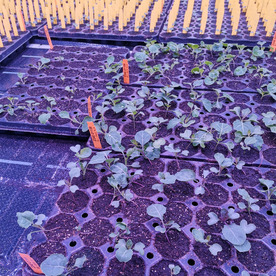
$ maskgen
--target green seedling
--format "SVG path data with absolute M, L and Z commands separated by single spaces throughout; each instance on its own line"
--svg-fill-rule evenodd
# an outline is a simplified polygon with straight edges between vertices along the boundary
M 160 220 L 161 224 L 161 226 L 159 225 L 154 227 L 154 229 L 158 232 L 165 234 L 168 241 L 169 243 L 169 239 L 167 233 L 170 229 L 176 229 L 177 231 L 181 231 L 180 225 L 171 220 L 165 223 L 163 218 L 166 212 L 166 207 L 160 204 L 153 204 L 147 207 L 147 214 L 152 217 L 157 218 Z
M 43 221 L 44 221 L 48 218 L 43 214 L 36 215 L 32 212 L 30 211 L 26 211 L 24 212 L 17 212 L 16 214 L 17 218 L 17 222 L 19 226 L 26 229 L 30 227 L 33 227 L 39 229 L 39 230 L 34 231 L 30 232 L 27 236 L 28 241 L 30 241 L 32 237 L 32 234 L 40 232 L 51 231 L 54 229 L 48 230 L 46 230 L 43 226 L 42 228 Z
M 46 276 L 66 276 L 70 274 L 79 269 L 83 268 L 83 266 L 87 259 L 85 255 L 79 258 L 77 258 L 72 266 L 68 266 L 68 261 L 66 257 L 64 255 L 60 254 L 52 254 L 43 261 L 40 266 L 42 271 L 45 275 Z
M 47 58 L 44 58 L 44 57 L 40 59 L 37 63 L 38 64 L 32 65 L 34 64 L 30 64 L 30 67 L 32 67 L 36 69 L 37 69 L 38 73 L 41 70 L 49 67 L 49 64 L 51 60 Z

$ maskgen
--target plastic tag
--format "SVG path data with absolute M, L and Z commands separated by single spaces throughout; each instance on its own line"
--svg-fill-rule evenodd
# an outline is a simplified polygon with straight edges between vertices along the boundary
M 88 111 L 89 117 L 92 117 L 92 109 L 90 95 L 88 98 Z
M 20 257 L 24 260 L 33 271 L 38 274 L 43 274 L 43 273 L 40 267 L 35 261 L 35 260 L 28 255 L 27 254 L 19 253 Z
M 276 50 L 276 32 L 275 32 L 272 42 L 271 47 L 272 49 L 269 50 L 275 52 Z
M 127 59 L 123 59 L 123 71 L 124 79 L 124 83 L 129 84 L 129 66 L 128 61 Z
M 51 50 L 53 49 L 53 45 L 49 34 L 47 26 L 45 24 L 44 28 L 45 34 L 49 45 Z
M 93 122 L 87 122 L 88 127 L 93 143 L 95 148 L 102 149 L 101 143 L 95 126 Z

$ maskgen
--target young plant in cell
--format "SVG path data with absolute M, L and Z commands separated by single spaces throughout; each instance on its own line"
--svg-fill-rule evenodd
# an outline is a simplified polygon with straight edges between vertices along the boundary
M 236 160 L 233 158 L 227 158 L 221 153 L 216 153 L 214 156 L 214 157 L 217 162 L 219 166 L 219 170 L 215 167 L 211 167 L 210 170 L 212 172 L 219 175 L 224 175 L 230 178 L 232 177 L 228 174 L 222 174 L 222 171 L 225 169 L 229 168 L 233 165 L 235 165 L 237 169 L 241 170 L 244 164 L 246 163 L 244 161 L 240 161 L 239 158 Z
M 131 260 L 134 253 L 134 251 L 138 252 L 141 256 L 144 255 L 144 250 L 145 246 L 142 242 L 138 242 L 134 245 L 131 239 L 126 240 L 122 239 L 119 239 L 115 246 L 115 249 L 117 249 L 115 255 L 119 262 L 123 262 L 126 263 Z
M 30 241 L 33 233 L 43 232 L 48 231 L 43 228 L 42 226 L 43 222 L 44 221 L 48 218 L 43 214 L 36 215 L 32 212 L 30 211 L 26 211 L 22 212 L 17 212 L 16 214 L 17 218 L 17 222 L 19 226 L 26 229 L 32 227 L 33 227 L 39 230 L 30 232 L 27 236 L 28 241 Z
M 55 253 L 47 257 L 40 265 L 41 269 L 45 276 L 64 276 L 69 275 L 78 269 L 83 268 L 83 266 L 87 259 L 85 255 L 81 257 L 76 259 L 73 265 L 71 266 L 68 265 L 68 261 L 66 257 L 64 255 Z
M 267 197 L 269 201 L 272 200 L 272 196 L 276 196 L 276 186 L 274 185 L 274 181 L 272 180 L 260 178 L 259 181 L 259 182 L 266 188 L 261 191 L 265 193 L 266 193 Z
M 41 124 L 46 124 L 48 122 L 52 115 L 54 115 L 53 109 L 56 104 L 57 104 L 55 99 L 54 97 L 50 97 L 46 95 L 43 95 L 44 99 L 46 99 L 48 102 L 50 106 L 47 107 L 47 111 L 48 111 L 47 113 L 43 113 L 38 117 L 38 121 L 39 120 Z
M 272 53 L 273 52 L 265 51 L 265 45 L 264 47 L 265 41 L 260 41 L 256 44 L 258 44 L 258 46 L 254 46 L 252 50 L 252 51 L 249 49 L 246 51 L 251 52 L 251 57 L 250 57 L 253 61 L 257 61 L 257 59 L 264 59 L 265 57 L 269 57 Z
M 251 110 L 249 108 L 243 109 L 242 108 L 242 111 L 240 107 L 236 107 L 230 111 L 234 112 L 238 117 L 238 119 L 233 122 L 233 128 L 235 131 L 235 142 L 240 144 L 242 148 L 243 149 L 250 150 L 250 146 L 257 148 L 260 151 L 263 145 L 263 140 L 261 135 L 264 133 L 260 126 L 258 124 L 258 119 L 256 114 L 251 114 Z
M 113 56 L 108 56 L 108 58 L 106 60 L 104 65 L 99 67 L 105 70 L 103 71 L 107 74 L 113 73 L 116 74 L 122 69 L 122 61 L 118 62 L 115 62 L 115 57 Z
M 259 85 L 260 85 L 264 77 L 265 78 L 269 78 L 272 72 L 273 71 L 271 71 L 264 67 L 261 67 L 259 64 L 256 68 L 256 73 L 254 74 L 254 78 L 255 77 L 259 78 Z
M 68 185 L 69 188 L 72 193 L 74 193 L 79 189 L 77 185 L 72 185 L 72 182 L 73 178 L 77 178 L 80 177 L 81 173 L 83 178 L 85 177 L 86 171 L 89 164 L 87 160 L 91 155 L 92 154 L 92 150 L 88 147 L 81 149 L 81 147 L 78 143 L 76 146 L 72 146 L 71 145 L 70 150 L 75 153 L 75 155 L 78 159 L 78 161 L 74 162 L 70 162 L 66 165 L 69 170 L 69 174 L 70 180 L 60 180 L 57 185 L 58 186 Z
M 203 50 L 201 46 L 197 44 L 189 43 L 187 45 L 187 49 L 189 50 L 191 54 L 194 58 L 196 61 L 200 55 L 202 55 Z
M 246 203 L 246 205 L 244 202 L 240 202 L 238 203 L 238 207 L 243 210 L 243 209 L 247 209 L 247 210 L 250 215 L 250 211 L 259 211 L 260 209 L 260 208 L 256 203 L 260 200 L 256 199 L 253 199 L 245 189 L 238 189 L 238 193 Z
M 181 269 L 181 267 L 177 265 L 171 264 L 169 264 L 169 268 L 170 270 L 171 276 L 176 275 L 178 275 L 180 273 Z
M 272 133 L 276 133 L 276 114 L 273 112 L 270 111 L 266 113 L 262 113 L 263 118 L 262 119 L 262 120 L 266 127 L 268 127 Z
M 26 84 L 27 78 L 24 73 L 18 73 L 17 75 L 20 81 L 18 83 L 17 81 L 15 85 L 19 85 Z
M 42 57 L 36 64 L 30 64 L 29 66 L 34 68 L 37 69 L 38 73 L 41 70 L 49 67 L 49 64 L 51 60 L 47 58 Z
M 121 152 L 124 158 L 125 163 L 120 162 L 119 158 L 108 157 L 111 151 L 107 151 L 97 152 L 95 156 L 94 154 L 87 165 L 95 165 L 99 169 L 103 168 L 110 172 L 112 176 L 108 177 L 108 183 L 114 188 L 113 198 L 111 202 L 111 205 L 116 208 L 119 207 L 121 200 L 131 201 L 133 197 L 131 190 L 127 188 L 129 184 L 131 184 L 137 176 L 141 175 L 143 171 L 138 169 L 139 163 L 135 161 L 132 165 L 128 165 L 128 159 L 131 158 L 132 150 L 130 151 L 124 152 L 125 148 L 121 144 L 121 138 L 120 134 L 115 127 L 112 127 L 110 131 L 105 134 L 106 141 L 111 145 L 113 150 L 117 152 Z M 131 168 L 136 169 L 131 173 Z
M 207 177 L 207 176 L 212 172 L 208 170 L 203 170 L 202 179 L 203 177 L 203 179 L 199 186 L 195 188 L 195 195 L 201 195 L 205 194 L 205 189 L 206 189 L 205 185 Z
M 178 58 L 180 57 L 181 53 L 181 51 L 185 49 L 185 45 L 181 43 L 169 42 L 164 46 L 164 48 L 162 50 L 163 54 L 164 52 L 167 53 L 173 53 L 173 57 Z
M 180 232 L 181 230 L 180 225 L 171 220 L 165 223 L 164 220 L 164 216 L 166 212 L 166 207 L 160 204 L 153 204 L 147 207 L 147 214 L 152 217 L 157 218 L 160 220 L 161 224 L 161 226 L 159 225 L 153 228 L 156 230 L 156 231 L 161 233 L 165 234 L 168 241 L 169 243 L 169 239 L 167 233 L 170 229 L 175 229 Z
M 269 95 L 270 96 L 276 101 L 276 79 L 272 79 L 268 84 L 264 84 L 258 89 L 257 87 L 257 91 L 261 94 L 262 99 L 265 96 Z M 263 87 L 267 87 L 266 88 L 267 91 L 264 90 Z
M 26 103 L 25 110 L 28 110 L 31 114 L 35 114 L 33 112 L 35 108 L 35 106 L 39 106 L 37 105 L 41 104 L 33 100 L 26 100 L 25 103 Z
M 184 182 L 192 181 L 196 179 L 196 175 L 195 175 L 194 171 L 193 171 L 189 169 L 183 169 L 176 173 L 177 174 L 172 175 L 168 172 L 160 172 L 158 173 L 159 181 L 161 183 L 154 184 L 152 187 L 152 189 L 157 190 L 162 193 L 164 192 L 164 187 L 168 185 L 175 184 L 176 180 Z
M 2 105 L 1 103 L 0 108 L 0 114 L 5 112 L 10 115 L 13 116 L 18 116 L 14 113 L 18 110 L 24 110 L 25 108 L 25 106 L 23 105 L 19 105 L 19 99 L 16 97 L 7 97 L 7 99 L 9 102 L 9 103 Z
M 172 93 L 171 93 L 174 89 L 175 87 L 180 86 L 176 83 L 172 83 L 170 86 L 166 86 L 162 88 L 160 88 L 156 95 L 157 100 L 156 105 L 158 107 L 165 107 L 166 111 L 168 111 L 171 106 L 173 101 L 178 97 Z
M 177 155 L 181 155 L 179 154 L 186 156 L 190 153 L 188 152 L 190 151 L 186 150 L 181 151 L 180 148 L 174 148 L 174 144 L 170 143 L 172 144 L 167 145 L 169 146 L 164 146 L 164 149 L 169 152 L 174 154 L 175 159 L 177 163 L 178 169 L 180 169 L 179 161 L 178 160 Z
M 194 124 L 195 122 L 196 121 L 191 118 L 195 118 L 199 116 L 199 107 L 198 107 L 194 104 L 190 102 L 187 103 L 189 104 L 187 104 L 190 109 L 190 113 L 189 111 L 188 115 L 184 115 L 181 110 L 177 109 L 173 112 L 176 114 L 176 117 L 170 120 L 168 124 L 167 129 L 171 129 L 176 127 L 179 123 L 182 127 L 186 128 Z
M 152 127 L 154 128 L 138 131 L 135 135 L 133 140 L 131 140 L 131 141 L 134 146 L 134 148 L 130 148 L 129 151 L 131 151 L 131 157 L 134 158 L 139 156 L 143 156 L 146 159 L 150 161 L 156 159 L 160 157 L 160 150 L 161 146 L 165 144 L 165 142 L 164 138 L 160 138 L 154 141 L 155 133 L 157 131 L 157 127 Z
M 249 67 L 250 63 L 250 61 L 248 60 L 244 60 L 242 61 L 244 64 L 244 66 L 240 66 L 236 67 L 234 71 L 234 75 L 239 77 L 244 76 L 249 70 L 249 73 L 252 73 L 254 69 L 254 68 Z
M 58 113 L 59 117 L 63 119 L 67 119 L 70 120 L 71 123 L 77 126 L 77 128 L 75 131 L 75 135 L 78 135 L 81 128 L 82 133 L 88 131 L 88 127 L 87 122 L 95 121 L 89 116 L 85 116 L 82 121 L 77 111 L 76 114 L 72 115 L 67 111 L 62 111 Z
M 193 228 L 192 233 L 196 241 L 207 245 L 209 248 L 210 253 L 215 256 L 217 256 L 218 252 L 221 252 L 222 250 L 221 244 L 215 243 L 211 245 L 209 243 L 211 239 L 211 235 L 207 235 L 206 239 L 205 237 L 204 239 L 204 231 L 201 229 L 194 229 Z
M 73 95 L 74 95 L 77 89 L 75 86 L 67 86 L 66 85 L 65 90 Z M 72 96 L 71 97 L 72 99 Z
M 240 252 L 246 252 L 250 250 L 251 246 L 250 242 L 247 239 L 246 235 L 252 233 L 256 228 L 257 227 L 253 224 L 248 224 L 246 220 L 241 220 L 240 225 L 234 224 L 236 223 L 231 223 L 231 221 L 239 218 L 241 216 L 237 213 L 236 213 L 234 208 L 228 208 L 228 210 L 224 209 L 221 210 L 220 218 L 213 212 L 208 213 L 209 219 L 207 222 L 208 225 L 215 225 L 219 220 L 224 223 L 224 225 L 221 233 L 222 235 L 222 239 L 226 240 L 233 245 L 234 245 L 235 249 Z
M 122 222 L 116 222 L 116 231 L 111 233 L 110 235 L 109 233 L 109 237 L 111 238 L 115 238 L 115 244 L 117 240 L 123 238 L 131 233 L 129 228 L 127 224 Z
M 141 89 L 137 91 L 138 94 L 141 98 L 152 99 L 156 97 L 156 93 L 155 92 L 151 92 L 149 88 L 146 86 L 141 86 Z

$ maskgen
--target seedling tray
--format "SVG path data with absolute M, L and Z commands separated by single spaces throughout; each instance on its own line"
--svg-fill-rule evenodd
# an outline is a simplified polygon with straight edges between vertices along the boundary
M 273 216 L 271 216 L 270 206 L 267 201 L 257 201 L 260 211 L 250 213 L 238 210 L 237 203 L 244 200 L 237 194 L 237 189 L 246 189 L 252 197 L 261 199 L 265 198 L 257 178 L 271 178 L 276 173 L 275 169 L 245 167 L 244 171 L 252 176 L 246 179 L 242 172 L 230 171 L 231 179 L 209 175 L 205 184 L 206 194 L 196 196 L 194 190 L 202 181 L 202 171 L 211 165 L 201 162 L 184 161 L 164 158 L 149 163 L 146 159 L 139 160 L 143 171 L 143 176 L 137 178 L 129 187 L 134 195 L 132 202 L 122 201 L 117 209 L 110 205 L 113 197 L 113 189 L 107 182 L 107 178 L 110 174 L 103 170 L 99 171 L 92 168 L 87 171 L 87 180 L 77 179 L 74 183 L 81 189 L 72 194 L 66 187 L 58 199 L 56 208 L 44 226 L 47 231 L 43 234 L 33 234 L 33 239 L 44 241 L 29 250 L 30 254 L 38 264 L 54 253 L 64 254 L 68 257 L 69 263 L 73 264 L 76 258 L 86 255 L 87 259 L 83 268 L 78 269 L 71 275 L 109 275 L 116 276 L 121 274 L 130 275 L 135 270 L 135 274 L 141 276 L 169 274 L 169 263 L 181 266 L 181 275 L 233 275 L 233 271 L 241 271 L 245 270 L 251 273 L 266 273 L 271 276 L 275 273 L 275 262 L 274 258 L 275 242 L 273 235 Z M 241 216 L 234 222 L 238 223 L 243 219 L 256 225 L 256 230 L 247 236 L 251 244 L 251 254 L 246 253 L 235 253 L 227 241 L 219 238 L 224 223 L 208 226 L 208 212 L 213 212 L 219 216 L 221 208 L 234 208 Z M 135 253 L 130 261 L 125 264 L 118 261 L 115 256 L 114 239 L 110 238 L 109 234 L 115 231 L 116 222 L 127 223 L 131 233 L 126 237 L 134 242 L 142 242 L 146 245 L 143 257 Z M 196 174 L 196 180 L 186 182 L 178 181 L 174 184 L 166 186 L 163 194 L 151 188 L 155 183 L 159 182 L 158 172 L 167 172 L 174 174 L 179 171 L 178 164 L 181 168 L 192 169 Z M 145 209 L 152 204 L 161 204 L 166 207 L 164 221 L 173 220 L 180 225 L 182 231 L 172 230 L 167 231 L 169 242 L 164 234 L 159 233 L 153 228 L 160 224 L 159 219 L 150 217 Z M 217 256 L 211 255 L 207 246 L 195 241 L 191 232 L 195 228 L 202 228 L 207 234 L 211 234 L 212 241 L 220 244 L 223 249 Z M 260 262 L 259 252 L 267 257 Z M 33 275 L 26 265 L 23 270 Z M 78 225 L 80 230 L 74 230 Z
M 220 35 L 215 35 L 217 14 L 215 11 L 215 0 L 209 0 L 208 17 L 205 32 L 204 34 L 200 34 L 200 28 L 202 12 L 200 11 L 201 5 L 201 1 L 195 1 L 192 18 L 187 34 L 182 33 L 185 12 L 186 12 L 188 0 L 181 0 L 180 3 L 178 15 L 172 32 L 167 32 L 168 20 L 168 15 L 166 21 L 159 36 L 159 42 L 165 42 L 172 41 L 186 43 L 192 42 L 193 43 L 199 43 L 203 40 L 207 43 L 213 43 L 221 39 L 226 39 L 226 42 L 244 44 L 249 46 L 256 45 L 257 42 L 262 41 L 266 41 L 266 45 L 270 46 L 276 28 L 274 26 L 274 30 L 271 36 L 266 36 L 266 32 L 262 20 L 260 20 L 257 29 L 255 36 L 250 36 L 250 31 L 248 31 L 247 23 L 245 13 L 241 11 L 237 35 L 231 35 L 232 31 L 231 20 L 231 14 L 228 8 L 228 2 L 225 0 L 225 9 L 221 31 Z
M 134 31 L 135 21 L 135 13 L 131 18 L 126 27 L 123 28 L 123 31 L 119 31 L 118 22 L 118 18 L 113 22 L 112 26 L 108 26 L 108 30 L 104 30 L 103 20 L 98 23 L 100 25 L 94 26 L 94 30 L 90 30 L 89 21 L 85 21 L 84 24 L 80 24 L 80 29 L 76 29 L 75 24 L 67 25 L 66 29 L 62 29 L 60 23 L 53 25 L 53 29 L 49 29 L 50 36 L 57 38 L 73 38 L 93 40 L 120 41 L 128 41 L 143 42 L 147 39 L 153 39 L 157 40 L 160 32 L 165 20 L 166 16 L 166 12 L 171 4 L 171 0 L 165 0 L 163 10 L 153 32 L 150 32 L 150 19 L 155 0 L 150 6 L 149 11 L 144 20 L 144 21 L 138 31 Z M 44 29 L 43 31 L 42 27 L 39 31 L 39 36 L 45 37 Z
M 4 48 L 0 48 L 0 63 L 8 56 L 15 52 L 15 51 L 27 42 L 31 37 L 32 36 L 30 32 L 29 31 L 27 32 L 19 32 L 19 36 L 17 37 L 12 37 L 13 42 L 8 42 L 7 38 L 5 37 L 2 38 L 3 42 Z
M 210 60 L 214 65 L 218 56 L 216 53 L 205 50 L 204 49 L 196 60 L 188 49 L 181 50 L 179 53 L 180 57 L 173 57 L 172 53 L 162 53 L 146 61 L 147 65 L 152 67 L 159 64 L 161 65 L 162 71 L 167 65 L 171 66 L 175 60 L 178 64 L 174 65 L 173 68 L 168 70 L 161 74 L 159 79 L 154 78 L 159 74 L 155 74 L 151 78 L 149 73 L 144 73 L 135 60 L 135 54 L 146 50 L 146 47 L 142 46 L 136 46 L 131 53 L 129 65 L 130 71 L 130 85 L 135 85 L 139 86 L 145 84 L 150 87 L 164 87 L 165 85 L 169 85 L 173 82 L 179 84 L 181 88 L 189 88 L 192 83 L 197 80 L 204 80 L 204 77 L 199 74 L 194 74 L 190 71 L 196 67 L 204 68 L 206 76 L 211 70 L 207 67 L 197 65 Z M 211 89 L 216 88 L 225 91 L 256 92 L 263 84 L 267 84 L 274 78 L 276 78 L 274 61 L 275 54 L 269 57 L 262 59 L 258 59 L 254 61 L 250 59 L 251 54 L 245 51 L 240 55 L 237 50 L 233 49 L 231 54 L 235 55 L 235 63 L 230 65 L 230 72 L 222 71 L 217 79 L 222 82 L 219 84 L 215 83 L 211 85 L 202 84 L 197 86 L 196 89 Z M 253 66 L 265 68 L 271 71 L 270 75 L 261 79 L 253 75 L 257 72 L 252 73 L 247 72 L 242 76 L 238 76 L 234 75 L 234 71 L 238 66 L 242 66 L 245 64 L 241 60 L 250 60 L 250 66 Z
M 21 110 L 16 110 L 16 116 L 6 113 L 2 113 L 0 117 L 0 129 L 5 130 L 14 130 L 38 133 L 70 136 L 74 134 L 79 126 L 68 119 L 63 119 L 58 116 L 59 111 L 68 111 L 71 117 L 81 121 L 88 115 L 87 98 L 93 95 L 97 96 L 100 93 L 106 94 L 106 90 L 105 86 L 109 79 L 110 75 L 105 74 L 103 69 L 99 67 L 105 63 L 106 58 L 110 55 L 114 55 L 115 63 L 128 56 L 128 49 L 124 47 L 107 47 L 97 46 L 87 47 L 65 46 L 55 46 L 54 50 L 50 50 L 43 56 L 50 59 L 49 67 L 44 68 L 39 71 L 35 68 L 30 68 L 26 77 L 25 82 L 10 88 L 5 95 L 0 98 L 0 102 L 4 105 L 9 103 L 8 97 L 17 97 L 18 105 L 26 105 L 26 101 L 32 100 L 40 104 L 36 106 L 28 112 Z M 47 113 L 47 107 L 51 106 L 44 97 L 44 95 L 55 98 L 57 103 L 53 108 L 53 115 L 46 125 L 40 124 L 38 118 L 40 114 Z M 93 118 L 97 117 L 97 113 L 93 108 Z M 89 134 L 87 133 L 81 133 L 87 138 Z M 71 91 L 65 90 L 66 87 L 70 87 Z M 24 63 L 23 67 L 27 66 Z
M 150 122 L 150 118 L 155 117 L 161 117 L 167 120 L 167 122 L 160 124 L 158 131 L 156 133 L 156 138 L 164 138 L 167 145 L 171 143 L 174 144 L 174 148 L 178 148 L 182 151 L 189 150 L 187 157 L 181 155 L 177 158 L 199 160 L 203 161 L 207 159 L 210 162 L 215 162 L 214 154 L 218 152 L 222 153 L 227 156 L 228 150 L 225 144 L 220 144 L 216 145 L 215 141 L 207 142 L 204 148 L 198 145 L 194 147 L 189 140 L 181 138 L 180 134 L 187 130 L 191 130 L 193 134 L 198 130 L 204 128 L 210 129 L 211 124 L 214 122 L 224 123 L 232 127 L 232 131 L 223 137 L 224 142 L 235 141 L 235 131 L 233 128 L 234 121 L 239 119 L 237 115 L 232 111 L 236 106 L 242 109 L 249 109 L 252 114 L 256 114 L 260 125 L 264 132 L 263 137 L 264 142 L 260 151 L 252 146 L 250 150 L 243 150 L 238 143 L 234 143 L 234 147 L 232 153 L 235 158 L 239 157 L 248 164 L 253 165 L 260 165 L 276 167 L 274 155 L 276 151 L 276 143 L 275 134 L 271 132 L 262 122 L 263 114 L 270 111 L 276 113 L 276 107 L 273 100 L 269 95 L 262 99 L 260 95 L 253 93 L 248 93 L 230 92 L 227 94 L 235 100 L 232 102 L 227 99 L 220 99 L 221 108 L 213 108 L 209 113 L 204 107 L 203 102 L 199 100 L 194 102 L 190 99 L 189 90 L 182 90 L 176 89 L 171 93 L 177 96 L 168 111 L 163 107 L 159 107 L 155 104 L 160 100 L 145 98 L 143 112 L 145 114 L 137 117 L 134 123 L 132 118 L 123 111 L 117 114 L 111 109 L 105 112 L 105 120 L 108 125 L 117 127 L 122 136 L 122 145 L 127 149 L 133 146 L 131 142 L 134 138 L 136 133 L 147 128 L 152 128 L 156 125 Z M 191 117 L 190 119 L 196 121 L 190 126 L 184 127 L 179 123 L 172 129 L 167 129 L 168 124 L 171 119 L 176 118 L 174 111 L 178 110 L 188 117 L 191 110 L 188 105 L 189 102 L 193 102 L 199 109 L 199 117 Z M 118 98 L 122 100 L 134 101 L 140 98 L 139 92 L 142 88 L 132 87 L 126 87 L 123 96 Z M 203 98 L 209 100 L 213 105 L 217 99 L 215 91 L 204 90 L 197 93 Z M 161 155 L 171 158 L 175 158 L 175 154 L 168 151 L 161 145 Z M 103 148 L 103 150 L 110 150 L 111 146 L 106 142 L 103 135 L 99 134 Z M 149 95 L 156 94 L 161 91 L 157 88 L 150 88 Z M 87 145 L 95 150 L 91 136 Z

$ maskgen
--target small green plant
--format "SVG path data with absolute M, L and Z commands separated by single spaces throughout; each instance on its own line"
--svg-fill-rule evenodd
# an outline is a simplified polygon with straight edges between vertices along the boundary
M 167 233 L 170 229 L 176 229 L 177 231 L 181 231 L 180 225 L 171 220 L 165 223 L 164 220 L 164 216 L 166 212 L 166 207 L 160 204 L 153 204 L 147 207 L 147 214 L 152 217 L 157 218 L 161 221 L 161 226 L 159 225 L 154 227 L 154 229 L 158 232 L 163 233 L 165 234 L 168 241 L 169 243 L 169 239 Z
M 237 213 L 236 213 L 234 208 L 228 208 L 228 210 L 223 208 L 221 211 L 220 217 L 219 217 L 213 212 L 208 213 L 209 219 L 207 222 L 208 225 L 212 225 L 216 224 L 219 220 L 224 223 L 224 226 L 222 230 L 222 237 L 225 241 L 226 240 L 232 244 L 239 252 L 246 252 L 250 250 L 251 246 L 250 242 L 247 239 L 246 234 L 249 234 L 253 232 L 256 228 L 257 227 L 253 224 L 248 224 L 246 220 L 241 220 L 240 225 L 238 225 L 234 223 L 229 223 L 229 219 L 230 221 L 236 219 L 237 219 L 241 216 Z
M 221 153 L 216 153 L 214 156 L 214 157 L 218 164 L 219 165 L 219 169 L 212 167 L 211 166 L 210 171 L 219 175 L 219 176 L 222 175 L 222 172 L 224 169 L 229 168 L 233 165 L 235 165 L 237 169 L 241 170 L 243 166 L 245 163 L 244 161 L 240 161 L 239 158 L 236 160 L 231 157 L 232 158 L 227 158 Z M 224 175 L 230 178 L 232 177 L 228 174 L 223 174 Z
M 38 118 L 40 122 L 40 123 L 45 124 L 46 124 L 53 114 L 54 114 L 53 109 L 55 105 L 56 107 L 56 101 L 54 97 L 48 97 L 47 95 L 43 95 L 44 99 L 46 99 L 50 105 L 50 106 L 47 107 L 47 109 L 48 113 L 42 113 Z
M 201 243 L 205 244 L 209 247 L 209 251 L 210 251 L 212 255 L 217 256 L 218 252 L 221 252 L 222 250 L 222 248 L 220 244 L 216 243 L 209 245 L 209 243 L 211 239 L 211 235 L 208 235 L 205 240 L 204 235 L 204 231 L 201 229 L 193 229 L 192 231 L 193 237 L 194 235 L 195 240 Z
M 242 198 L 245 202 L 246 200 L 247 205 L 243 202 L 239 202 L 238 205 L 239 208 L 243 210 L 243 209 L 247 209 L 247 210 L 249 214 L 252 209 L 252 211 L 256 211 L 260 210 L 260 208 L 256 203 L 260 200 L 256 199 L 253 199 L 245 189 L 238 189 L 238 192 L 241 197 L 242 195 Z
M 263 117 L 262 120 L 266 126 L 267 127 L 271 129 L 269 130 L 273 133 L 276 133 L 276 114 L 273 112 L 270 111 L 266 113 L 262 113 Z
M 189 111 L 188 115 L 184 115 L 181 111 L 182 110 L 177 109 L 173 112 L 176 114 L 176 118 L 171 119 L 168 124 L 167 129 L 171 129 L 175 127 L 175 126 L 179 124 L 185 128 L 186 128 L 194 124 L 196 122 L 192 118 L 198 117 L 199 115 L 199 107 L 198 107 L 194 104 L 190 102 L 187 103 L 189 104 L 187 104 L 190 109 L 190 113 Z
M 134 251 L 137 251 L 140 255 L 144 255 L 144 250 L 145 246 L 142 242 L 138 242 L 134 245 L 131 239 L 128 239 L 126 242 L 124 239 L 120 239 L 115 246 L 116 250 L 116 258 L 117 258 L 119 262 L 123 262 L 126 263 L 131 260 L 133 255 Z
M 48 231 L 46 229 L 42 227 L 43 221 L 44 221 L 48 218 L 43 214 L 36 215 L 32 212 L 30 211 L 26 211 L 24 212 L 17 212 L 16 214 L 17 218 L 17 222 L 19 226 L 26 229 L 30 227 L 33 227 L 39 229 L 39 230 L 34 231 L 30 232 L 27 236 L 28 241 L 30 241 L 33 233 L 42 232 Z
M 273 79 L 267 84 L 263 84 L 260 89 L 257 89 L 257 90 L 261 95 L 262 99 L 265 96 L 270 95 L 276 102 L 276 80 L 274 79 Z M 267 91 L 265 91 L 264 92 L 263 87 L 266 87 L 267 89 Z
M 163 193 L 164 191 L 164 187 L 167 185 L 174 184 L 176 180 L 184 182 L 192 181 L 196 179 L 196 177 L 195 172 L 189 169 L 182 169 L 182 170 L 178 172 L 174 175 L 172 175 L 168 172 L 160 172 L 159 171 L 158 176 L 160 180 L 160 183 L 154 184 L 152 187 L 152 189 L 157 190 Z
M 170 270 L 171 276 L 176 275 L 178 275 L 180 273 L 181 269 L 181 267 L 177 265 L 171 264 L 169 264 L 169 268 Z
M 0 105 L 0 114 L 4 112 L 7 112 L 9 115 L 14 116 L 18 116 L 14 113 L 18 110 L 24 110 L 25 108 L 26 107 L 22 105 L 18 105 L 19 101 L 17 97 L 7 97 L 7 98 L 9 102 L 8 104 Z
M 86 172 L 86 171 L 89 164 L 87 160 L 86 159 L 90 157 L 92 153 L 92 151 L 90 148 L 86 147 L 82 149 L 80 145 L 78 143 L 76 146 L 72 146 L 71 145 L 70 150 L 76 154 L 74 155 L 78 158 L 78 162 L 70 162 L 67 164 L 67 168 L 71 171 L 69 171 L 70 181 L 66 180 L 61 180 L 58 182 L 58 186 L 68 185 L 69 188 L 72 193 L 74 193 L 79 189 L 77 185 L 72 185 L 72 182 L 73 178 L 77 178 L 80 177 L 82 171 L 82 175 L 84 179 Z
M 20 81 L 15 83 L 17 84 L 16 85 L 26 84 L 27 79 L 27 75 L 26 77 L 24 73 L 18 73 L 17 76 L 19 77 Z
M 70 87 L 72 86 L 66 86 L 65 89 L 66 91 L 72 93 L 74 95 L 77 89 L 75 86 Z
M 70 274 L 78 269 L 83 267 L 84 264 L 87 259 L 85 255 L 79 258 L 77 258 L 72 266 L 68 266 L 68 261 L 66 257 L 64 255 L 60 254 L 52 254 L 43 261 L 40 266 L 42 271 L 45 275 L 46 276 L 65 276 Z
M 36 69 L 37 69 L 38 73 L 41 70 L 49 67 L 49 64 L 51 60 L 47 58 L 42 57 L 37 63 L 38 64 L 30 64 L 30 67 L 32 67 Z
M 265 193 L 266 193 L 268 200 L 271 200 L 271 198 L 273 195 L 276 196 L 276 186 L 274 186 L 274 182 L 273 180 L 265 179 L 261 178 L 260 180 L 259 178 L 259 182 L 265 187 L 267 188 L 261 191 Z
M 234 112 L 238 117 L 238 119 L 233 122 L 233 128 L 235 131 L 235 142 L 240 144 L 242 148 L 243 149 L 250 150 L 250 146 L 252 146 L 256 148 L 260 151 L 263 145 L 263 140 L 261 135 L 264 133 L 260 126 L 258 124 L 257 114 L 251 114 L 251 110 L 249 108 L 243 109 L 242 108 L 242 111 L 240 107 L 236 107 L 230 111 Z
M 266 57 L 270 56 L 272 53 L 273 52 L 265 51 L 265 47 L 263 46 L 265 43 L 264 41 L 260 41 L 256 44 L 258 44 L 258 46 L 254 46 L 252 50 L 252 52 L 249 48 L 247 51 L 251 52 L 252 56 L 251 54 L 251 58 L 254 62 L 255 61 L 258 59 L 264 59 Z

